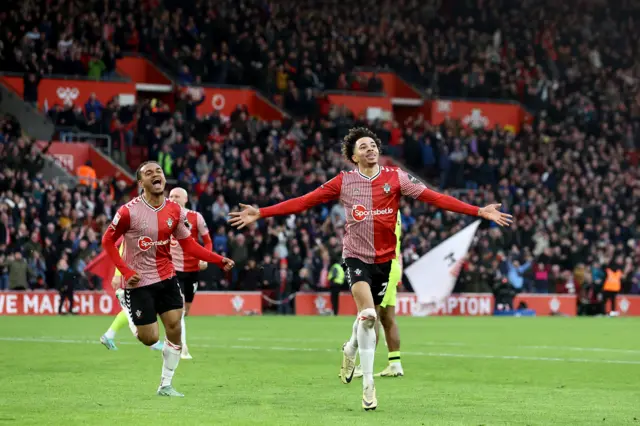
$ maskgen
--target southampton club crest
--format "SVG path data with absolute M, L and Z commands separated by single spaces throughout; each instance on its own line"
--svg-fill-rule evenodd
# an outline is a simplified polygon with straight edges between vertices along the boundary
M 389 183 L 385 183 L 383 187 L 383 189 L 385 193 L 385 194 L 389 194 L 391 190 L 391 185 L 390 187 Z
M 170 230 L 171 228 L 172 230 L 173 222 L 172 218 L 169 218 L 166 223 Z

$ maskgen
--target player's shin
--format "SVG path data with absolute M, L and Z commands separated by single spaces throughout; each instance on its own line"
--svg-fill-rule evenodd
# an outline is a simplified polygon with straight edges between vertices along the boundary
M 358 324 L 357 336 L 360 359 L 362 367 L 363 379 L 363 386 L 366 387 L 373 385 L 373 375 L 374 359 L 376 344 L 376 335 L 374 327 L 376 323 L 377 316 L 374 308 L 366 308 L 361 311 L 359 315 L 360 320 Z
M 355 356 L 358 349 L 358 343 L 357 336 L 359 320 L 359 316 L 357 316 L 352 326 L 352 334 L 349 339 L 345 346 L 345 351 L 349 357 Z
M 160 315 L 165 328 L 166 336 L 163 349 L 163 363 L 161 381 L 160 387 L 158 391 L 160 395 L 177 396 L 183 396 L 175 391 L 172 386 L 172 380 L 176 369 L 179 363 L 181 356 L 181 319 L 183 308 L 171 310 Z
M 180 360 L 181 350 L 181 346 L 171 342 L 167 339 L 164 343 L 163 352 L 163 364 L 160 388 L 171 386 L 173 377 Z

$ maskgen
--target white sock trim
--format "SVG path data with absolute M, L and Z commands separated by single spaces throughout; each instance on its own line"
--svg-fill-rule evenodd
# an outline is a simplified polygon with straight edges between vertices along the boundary
M 173 344 L 167 340 L 165 340 L 162 353 L 163 355 L 163 363 L 160 387 L 170 386 L 172 384 L 172 380 L 180 360 L 181 350 L 181 346 Z
M 374 361 L 376 345 L 376 336 L 374 327 L 376 318 L 375 310 L 371 309 L 365 309 L 359 314 L 360 320 L 358 327 L 358 340 L 360 360 L 363 376 L 363 387 L 367 387 L 374 384 L 373 375 Z

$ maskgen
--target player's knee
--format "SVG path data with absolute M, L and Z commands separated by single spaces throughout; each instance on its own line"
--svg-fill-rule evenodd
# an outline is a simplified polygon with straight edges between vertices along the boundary
M 158 342 L 159 338 L 159 334 L 156 332 L 150 332 L 146 333 L 138 333 L 138 338 L 140 342 L 147 346 L 151 346 Z
M 373 308 L 365 308 L 360 312 L 359 317 L 360 321 L 364 324 L 363 325 L 369 328 L 373 328 L 376 322 L 377 318 L 376 310 Z
M 176 322 L 165 323 L 165 331 L 168 337 L 169 336 L 180 335 L 182 331 L 181 328 L 181 322 L 179 321 L 174 321 Z

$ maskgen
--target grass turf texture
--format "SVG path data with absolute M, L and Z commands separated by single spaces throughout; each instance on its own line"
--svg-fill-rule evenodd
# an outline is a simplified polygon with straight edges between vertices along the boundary
M 175 388 L 187 396 L 183 399 L 169 399 L 155 396 L 161 368 L 161 355 L 137 343 L 125 326 L 116 338 L 120 350 L 108 351 L 97 341 L 112 319 L 107 317 L 0 317 L 0 424 L 111 424 L 320 425 L 619 425 L 640 424 L 640 318 L 399 318 L 403 346 L 402 359 L 406 376 L 398 379 L 376 379 L 379 406 L 376 412 L 364 412 L 361 407 L 361 381 L 356 379 L 349 385 L 342 385 L 337 375 L 341 358 L 339 348 L 348 336 L 352 322 L 350 318 L 318 317 L 193 317 L 187 319 L 189 345 L 194 361 L 181 361 L 174 380 Z M 386 350 L 383 344 L 378 347 L 375 372 L 386 366 Z

